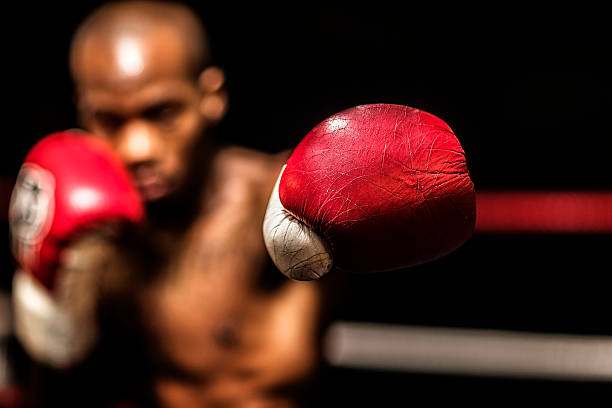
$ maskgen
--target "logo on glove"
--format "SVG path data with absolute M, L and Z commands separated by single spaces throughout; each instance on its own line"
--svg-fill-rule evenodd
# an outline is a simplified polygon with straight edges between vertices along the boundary
M 54 210 L 54 199 L 55 181 L 53 175 L 35 164 L 28 163 L 23 165 L 19 173 L 9 208 L 9 214 L 13 251 L 19 262 L 30 268 L 36 268 L 38 261 L 36 256 L 45 237 L 51 228 Z

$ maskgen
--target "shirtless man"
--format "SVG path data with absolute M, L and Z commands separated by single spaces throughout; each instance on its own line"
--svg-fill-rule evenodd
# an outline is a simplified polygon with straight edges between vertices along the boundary
M 294 407 L 319 365 L 321 335 L 329 319 L 329 303 L 338 298 L 337 283 L 343 276 L 338 269 L 369 272 L 402 268 L 436 259 L 460 246 L 472 233 L 475 217 L 474 193 L 461 146 L 448 125 L 431 114 L 405 106 L 378 104 L 358 106 L 335 114 L 313 128 L 287 160 L 288 154 L 269 155 L 240 148 L 216 148 L 206 133 L 225 113 L 227 101 L 222 70 L 211 65 L 201 23 L 188 9 L 174 3 L 124 2 L 107 4 L 93 13 L 78 29 L 71 47 L 70 64 L 75 84 L 81 126 L 97 137 L 92 139 L 70 131 L 45 137 L 26 160 L 11 217 L 15 233 L 14 246 L 25 261 L 49 255 L 48 235 L 68 248 L 56 252 L 51 265 L 61 264 L 54 279 L 38 262 L 22 262 L 26 271 L 16 273 L 17 305 L 37 319 L 19 318 L 23 342 L 44 351 L 74 353 L 74 343 L 87 346 L 96 329 L 85 324 L 97 302 L 101 337 L 98 353 L 101 371 L 86 363 L 99 392 L 131 397 L 131 392 L 151 397 L 160 406 Z M 96 222 L 117 221 L 114 216 L 85 225 L 77 215 L 86 209 L 98 211 L 121 197 L 116 190 L 129 191 L 134 183 L 146 205 L 146 223 L 141 225 L 143 210 L 126 212 L 141 200 L 136 197 L 115 207 L 138 226 L 118 235 L 114 227 L 75 237 Z M 62 159 L 74 153 L 55 153 L 52 170 L 44 163 L 50 155 L 44 146 L 84 146 L 77 161 Z M 57 207 L 70 210 L 66 220 L 43 207 L 52 193 L 62 197 Z M 38 293 L 57 318 L 53 322 L 40 315 L 30 293 Z M 109 168 L 90 167 L 100 159 L 84 159 L 98 150 L 106 150 Z M 270 257 L 282 272 L 293 279 L 315 279 L 332 270 L 331 274 L 308 284 L 289 280 L 272 266 Z M 55 221 L 70 223 L 72 236 L 60 235 Z M 42 247 L 37 240 L 48 225 L 57 235 L 43 233 Z M 67 394 L 73 389 L 89 394 L 68 381 Z M 47 353 L 48 362 L 65 363 Z M 40 211 L 28 201 L 34 195 Z M 71 190 L 59 182 L 71 182 Z
M 317 366 L 321 321 L 323 282 L 303 283 L 288 280 L 270 266 L 263 242 L 261 228 L 268 198 L 286 155 L 270 155 L 241 148 L 216 149 L 208 141 L 206 131 L 223 117 L 227 102 L 223 70 L 209 64 L 208 46 L 200 23 L 190 11 L 181 5 L 149 2 L 127 2 L 106 5 L 94 12 L 78 29 L 71 48 L 70 65 L 76 88 L 81 127 L 111 142 L 129 170 L 146 204 L 154 240 L 169 256 L 166 268 L 134 294 L 143 319 L 141 323 L 151 345 L 149 358 L 155 361 L 151 384 L 155 398 L 162 407 L 231 406 L 250 407 L 293 406 L 295 397 L 284 391 L 305 380 Z

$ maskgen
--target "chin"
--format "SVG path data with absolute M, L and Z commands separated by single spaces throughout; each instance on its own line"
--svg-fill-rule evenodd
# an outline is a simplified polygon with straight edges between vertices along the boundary
M 141 190 L 142 199 L 146 207 L 148 218 L 153 221 L 169 221 L 182 222 L 192 219 L 198 211 L 199 205 L 199 189 L 193 188 L 193 184 L 182 182 L 180 183 L 172 182 L 166 181 L 157 185 L 153 188 Z
M 181 196 L 180 189 L 164 188 L 158 188 L 146 191 L 141 191 L 141 196 L 144 203 L 148 209 L 158 208 L 173 212 L 178 211 L 174 208 L 178 205 L 180 206 L 181 202 L 184 201 Z
M 139 184 L 138 187 L 142 200 L 146 203 L 162 200 L 166 197 L 170 196 L 172 192 L 172 188 L 169 188 L 169 183 L 160 181 L 155 182 L 146 184 Z
M 142 198 L 145 203 L 151 203 L 155 202 L 160 201 L 169 196 L 169 194 L 165 191 L 161 191 L 152 193 L 147 191 L 146 193 L 142 192 L 141 193 Z

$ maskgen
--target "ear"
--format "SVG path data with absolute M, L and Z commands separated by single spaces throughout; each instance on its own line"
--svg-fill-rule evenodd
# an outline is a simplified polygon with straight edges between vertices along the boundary
M 214 66 L 210 66 L 203 71 L 199 76 L 198 81 L 198 85 L 202 93 L 202 99 L 200 103 L 200 112 L 208 123 L 215 124 L 221 120 L 225 115 L 228 105 L 228 97 L 225 85 L 225 74 L 221 68 Z

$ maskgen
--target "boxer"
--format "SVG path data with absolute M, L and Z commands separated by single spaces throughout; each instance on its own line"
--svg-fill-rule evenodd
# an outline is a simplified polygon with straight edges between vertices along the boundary
M 405 258 L 377 244 L 368 260 L 373 270 L 385 270 L 424 262 L 451 251 L 468 237 L 473 225 L 473 187 L 467 176 L 464 154 L 447 125 L 431 115 L 413 109 L 383 105 L 357 108 L 333 117 L 313 129 L 289 160 L 287 152 L 272 155 L 236 147 L 218 148 L 211 144 L 207 132 L 223 117 L 228 103 L 223 70 L 211 65 L 204 30 L 195 15 L 183 6 L 156 2 L 125 2 L 103 5 L 81 24 L 71 45 L 70 62 L 82 127 L 109 142 L 122 159 L 147 207 L 148 231 L 142 240 L 125 240 L 117 266 L 127 274 L 121 292 L 132 300 L 138 309 L 137 334 L 145 338 L 150 389 L 160 407 L 238 406 L 247 407 L 297 405 L 296 391 L 314 374 L 320 360 L 319 341 L 328 316 L 324 314 L 342 270 L 351 270 L 350 240 L 377 239 L 375 225 L 399 225 L 382 243 L 395 242 L 400 253 L 413 246 Z M 294 239 L 279 241 L 275 232 L 283 229 L 282 218 L 290 219 L 300 232 L 307 226 L 316 242 L 321 266 L 298 269 L 289 251 L 309 252 Z M 152 247 L 163 259 L 136 285 L 132 275 L 144 264 Z M 339 154 L 325 159 L 320 152 L 336 149 Z M 291 280 L 277 271 L 266 252 L 267 244 L 273 261 Z M 421 255 L 422 240 L 435 247 Z M 328 276 L 307 283 L 294 280 L 317 278 L 332 269 Z M 367 250 L 368 245 L 362 241 L 357 251 Z
M 160 406 L 291 406 L 296 398 L 289 393 L 311 375 L 317 364 L 325 282 L 306 285 L 286 279 L 274 269 L 267 256 L 261 230 L 268 199 L 287 154 L 270 155 L 236 147 L 218 149 L 209 142 L 208 131 L 224 114 L 227 101 L 223 70 L 209 64 L 209 53 L 203 28 L 192 12 L 179 5 L 154 2 L 124 2 L 102 6 L 83 22 L 75 34 L 70 53 L 70 65 L 76 88 L 77 103 L 81 126 L 111 143 L 129 171 L 146 205 L 151 243 L 167 255 L 167 269 L 155 272 L 156 278 L 127 291 L 138 305 L 141 316 L 142 337 L 148 339 L 152 367 L 150 385 Z

